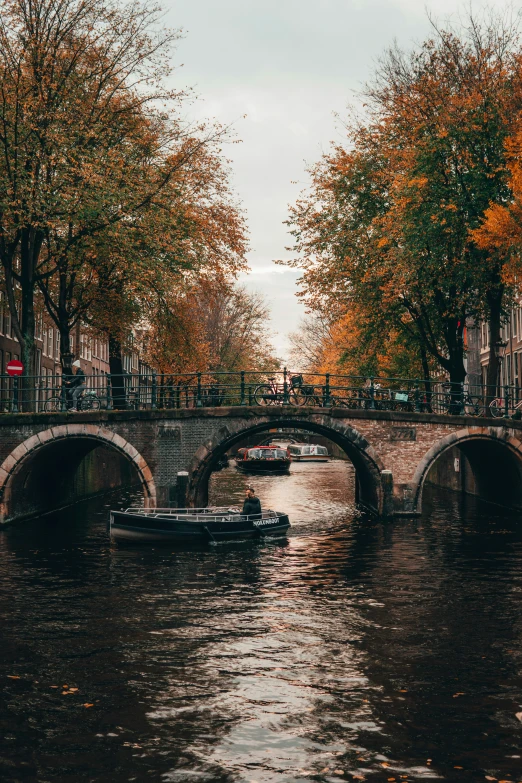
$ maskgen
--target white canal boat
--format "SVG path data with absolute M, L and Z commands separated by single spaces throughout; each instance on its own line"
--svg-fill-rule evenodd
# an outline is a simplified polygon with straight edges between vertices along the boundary
M 323 446 L 315 444 L 289 444 L 287 449 L 292 461 L 299 462 L 327 462 L 329 459 L 329 454 L 327 448 Z

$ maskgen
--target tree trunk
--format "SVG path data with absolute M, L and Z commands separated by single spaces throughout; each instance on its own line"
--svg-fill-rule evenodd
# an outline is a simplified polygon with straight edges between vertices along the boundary
M 73 355 L 71 350 L 70 327 L 68 319 L 61 321 L 58 326 L 60 337 L 60 356 L 62 367 L 62 371 L 64 375 L 72 375 L 72 367 Z
M 113 407 L 117 409 L 125 409 L 127 405 L 124 378 L 124 371 L 122 357 L 122 349 L 121 342 L 113 335 L 109 332 L 109 360 L 111 379 Z
M 450 404 L 448 412 L 453 415 L 457 415 L 463 413 L 463 386 L 466 376 L 466 371 L 464 361 L 464 326 L 465 320 L 463 319 L 456 322 L 454 329 L 452 324 L 448 330 L 449 366 L 448 367 L 450 383 Z

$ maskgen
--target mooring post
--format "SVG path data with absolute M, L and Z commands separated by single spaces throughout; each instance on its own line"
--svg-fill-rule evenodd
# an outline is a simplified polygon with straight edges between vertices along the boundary
M 385 517 L 392 517 L 394 510 L 393 487 L 393 473 L 389 470 L 381 470 L 381 484 L 383 493 L 382 514 Z

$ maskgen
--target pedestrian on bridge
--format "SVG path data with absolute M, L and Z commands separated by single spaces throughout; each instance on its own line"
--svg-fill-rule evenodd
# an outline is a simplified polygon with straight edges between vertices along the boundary
M 79 399 L 86 387 L 85 382 L 85 374 L 81 367 L 80 360 L 75 360 L 72 365 L 74 373 L 70 380 L 66 382 L 66 383 L 69 388 L 72 401 L 72 410 L 79 410 Z

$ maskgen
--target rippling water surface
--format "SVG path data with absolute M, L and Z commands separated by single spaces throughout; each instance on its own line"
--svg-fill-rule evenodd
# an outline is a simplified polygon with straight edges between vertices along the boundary
M 226 545 L 185 552 L 146 548 L 111 548 L 106 535 L 107 508 L 129 502 L 125 497 L 94 501 L 56 517 L 12 527 L 0 533 L 0 781 L 7 782 L 139 781 L 298 783 L 306 781 L 522 780 L 522 724 L 515 715 L 522 710 L 522 520 L 468 501 L 433 493 L 422 518 L 381 525 L 354 512 L 351 467 L 343 462 L 322 465 L 293 465 L 289 477 L 255 477 L 256 488 L 264 505 L 289 512 L 293 526 L 287 541 Z M 231 468 L 213 476 L 211 500 L 216 503 L 241 500 L 245 479 Z

